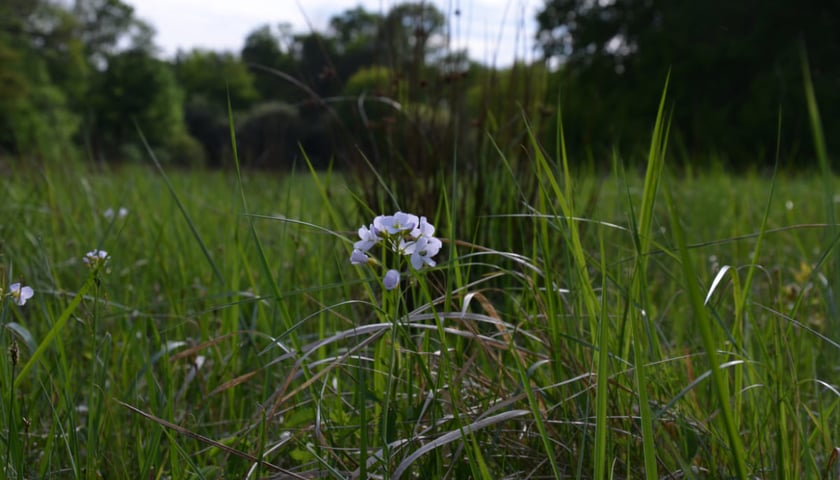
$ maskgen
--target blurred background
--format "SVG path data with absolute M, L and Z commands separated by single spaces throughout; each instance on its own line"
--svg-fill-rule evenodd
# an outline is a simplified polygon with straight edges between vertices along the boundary
M 838 151 L 840 99 L 840 4 L 835 2 L 745 1 L 676 2 L 660 0 L 507 0 L 411 2 L 288 2 L 245 0 L 235 2 L 84 0 L 4 0 L 0 5 L 0 158 L 33 161 L 74 158 L 97 163 L 141 162 L 147 156 L 138 129 L 163 161 L 174 166 L 223 168 L 233 166 L 229 118 L 233 120 L 242 166 L 286 171 L 306 159 L 317 167 L 353 168 L 361 163 L 416 173 L 436 172 L 459 152 L 464 170 L 480 170 L 490 144 L 513 160 L 531 156 L 531 133 L 549 156 L 557 153 L 560 118 L 571 161 L 598 169 L 618 159 L 631 164 L 643 157 L 667 77 L 673 162 L 687 166 L 716 165 L 735 170 L 772 167 L 778 152 L 782 167 L 799 170 L 813 165 L 813 145 L 804 96 L 804 71 L 811 75 L 830 151 Z

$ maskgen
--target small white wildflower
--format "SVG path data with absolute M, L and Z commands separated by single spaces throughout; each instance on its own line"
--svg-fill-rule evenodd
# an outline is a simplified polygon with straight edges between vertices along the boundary
M 437 262 L 432 258 L 441 250 L 442 242 L 434 236 L 435 228 L 426 218 L 403 212 L 397 212 L 393 215 L 378 215 L 369 226 L 363 226 L 359 228 L 358 233 L 360 240 L 355 242 L 353 251 L 350 258 L 351 264 L 359 265 L 372 263 L 366 252 L 378 243 L 384 244 L 384 248 L 400 255 L 410 255 L 409 262 L 415 270 L 419 270 L 426 265 L 434 267 Z M 400 281 L 400 272 L 396 269 L 388 269 L 382 280 L 383 285 L 388 291 L 397 287 Z M 401 257 L 394 257 L 389 254 L 386 258 L 402 263 Z
M 361 226 L 357 232 L 361 240 L 354 243 L 354 249 L 364 252 L 368 251 L 371 248 L 379 241 L 378 230 L 372 225 L 369 227 Z
M 411 254 L 411 263 L 415 270 L 420 270 L 424 264 L 433 267 L 437 264 L 432 258 L 439 252 L 442 244 L 440 240 L 434 237 L 421 237 L 406 247 L 406 253 Z
M 392 235 L 407 231 L 412 231 L 419 225 L 419 218 L 415 215 L 402 212 L 398 212 L 391 216 L 379 216 L 374 219 L 374 227 L 379 230 L 384 231 Z
M 786 210 L 790 211 L 793 210 L 794 206 L 794 202 L 792 200 L 788 200 L 785 202 L 785 206 Z
M 435 227 L 432 224 L 428 223 L 426 216 L 421 216 L 418 223 L 417 227 L 414 228 L 411 233 L 411 236 L 416 239 L 422 236 L 428 237 L 432 237 L 435 231 Z
M 116 212 L 116 216 L 121 219 L 126 217 L 128 214 L 128 209 L 124 207 L 120 207 Z M 104 211 L 103 216 L 107 219 L 113 219 L 115 214 L 114 209 L 110 207 Z
M 109 254 L 104 250 L 96 249 L 89 252 L 87 252 L 83 258 L 84 263 L 91 269 L 96 269 L 101 267 L 107 265 L 110 258 Z
M 9 294 L 17 305 L 22 306 L 31 298 L 33 297 L 34 293 L 33 289 L 28 286 L 23 286 L 19 283 L 14 283 L 9 286 Z

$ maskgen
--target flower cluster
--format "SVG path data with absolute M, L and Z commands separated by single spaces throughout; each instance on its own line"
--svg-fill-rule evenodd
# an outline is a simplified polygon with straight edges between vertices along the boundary
M 23 306 L 29 299 L 33 297 L 34 293 L 33 289 L 28 286 L 23 286 L 19 283 L 14 283 L 9 286 L 8 296 L 12 297 L 13 301 L 19 306 Z
M 93 270 L 97 270 L 101 268 L 106 267 L 110 258 L 109 254 L 105 250 L 96 249 L 86 253 L 82 260 L 89 268 Z
M 433 258 L 439 251 L 442 245 L 440 240 L 434 236 L 435 227 L 424 217 L 402 212 L 397 212 L 393 215 L 387 216 L 383 215 L 377 216 L 369 226 L 362 226 L 358 231 L 360 240 L 354 243 L 354 249 L 350 258 L 351 264 L 360 265 L 371 263 L 367 252 L 376 245 L 381 244 L 391 251 L 400 255 L 410 256 L 410 263 L 415 270 L 419 270 L 426 265 L 433 267 L 437 264 Z M 383 279 L 383 285 L 389 290 L 394 288 L 398 285 L 400 277 L 399 271 L 395 269 L 389 269 Z

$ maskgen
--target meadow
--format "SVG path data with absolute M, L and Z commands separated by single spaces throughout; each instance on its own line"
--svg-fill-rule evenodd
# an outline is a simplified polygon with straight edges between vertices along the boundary
M 359 227 L 401 210 L 399 191 L 391 191 L 392 205 L 365 206 L 354 183 L 339 171 L 286 173 L 158 170 L 151 166 L 96 167 L 85 164 L 6 165 L 0 185 L 0 260 L 2 369 L 0 373 L 0 472 L 12 478 L 838 478 L 840 315 L 834 288 L 838 278 L 837 181 L 829 175 L 671 170 L 656 140 L 645 169 L 625 171 L 618 161 L 607 175 L 574 170 L 564 156 L 536 155 L 531 168 L 533 192 L 511 191 L 509 171 L 487 172 L 486 196 L 497 199 L 493 212 L 456 208 L 470 202 L 455 181 L 444 189 L 434 211 L 410 212 L 428 218 L 442 244 L 436 264 L 416 269 L 388 250 L 362 264 L 350 263 Z M 401 277 L 393 290 L 382 285 L 383 268 L 396 262 Z M 32 298 L 19 295 L 23 286 L 32 287 Z

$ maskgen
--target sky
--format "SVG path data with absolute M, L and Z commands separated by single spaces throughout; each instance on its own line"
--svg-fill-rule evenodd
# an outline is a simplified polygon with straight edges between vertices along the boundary
M 164 56 L 171 57 L 180 49 L 204 48 L 219 51 L 239 52 L 248 33 L 265 24 L 276 25 L 283 22 L 291 24 L 295 33 L 304 33 L 312 30 L 325 31 L 331 17 L 360 5 L 367 10 L 384 14 L 392 7 L 401 2 L 397 0 L 123 0 L 135 8 L 136 16 L 152 24 L 157 32 L 155 39 Z M 542 6 L 544 0 L 425 0 L 433 4 L 449 18 L 453 48 L 468 48 L 471 58 L 485 64 L 501 67 L 508 66 L 516 59 L 534 59 L 533 39 L 536 28 L 535 18 L 538 7 Z M 458 9 L 461 15 L 454 15 Z

